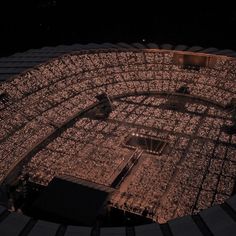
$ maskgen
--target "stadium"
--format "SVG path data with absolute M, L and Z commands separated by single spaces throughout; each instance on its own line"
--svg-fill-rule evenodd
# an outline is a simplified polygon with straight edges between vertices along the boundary
M 0 116 L 1 121 L 0 136 L 0 235 L 125 235 L 129 236 L 142 235 L 236 235 L 236 198 L 235 194 L 236 160 L 236 83 L 236 52 L 229 50 L 219 50 L 215 48 L 189 47 L 184 45 L 127 43 L 105 44 L 95 44 L 48 47 L 31 50 L 0 59 Z

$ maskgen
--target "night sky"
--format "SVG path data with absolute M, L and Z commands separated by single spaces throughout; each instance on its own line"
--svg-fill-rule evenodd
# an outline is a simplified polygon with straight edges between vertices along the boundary
M 157 44 L 170 43 L 175 45 L 180 44 L 185 44 L 189 46 L 198 45 L 204 47 L 216 47 L 220 49 L 236 49 L 236 10 L 233 4 L 215 3 L 212 5 L 201 4 L 196 1 L 189 1 L 189 5 L 176 3 L 178 1 L 165 1 L 165 4 L 158 1 L 135 1 L 127 7 L 127 2 L 117 1 L 111 0 L 109 4 L 104 4 L 100 1 L 86 1 L 82 5 L 80 0 L 69 0 L 65 1 L 51 0 L 7 0 L 6 3 L 0 3 L 0 56 L 9 55 L 15 52 L 23 51 L 33 48 L 39 48 L 45 46 L 53 46 L 61 44 L 86 43 L 97 43 L 110 42 L 114 43 L 123 41 L 128 43 L 135 42 L 156 42 Z

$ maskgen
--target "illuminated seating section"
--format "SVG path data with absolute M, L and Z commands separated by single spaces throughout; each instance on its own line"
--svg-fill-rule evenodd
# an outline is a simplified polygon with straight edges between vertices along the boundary
M 22 171 L 29 173 L 30 180 L 46 186 L 55 175 L 70 175 L 110 186 L 119 172 L 132 155 L 133 150 L 123 147 L 122 142 L 127 135 L 133 132 L 157 137 L 168 142 L 168 147 L 162 155 L 153 155 L 145 153 L 127 183 L 120 186 L 110 201 L 113 206 L 141 214 L 146 208 L 149 217 L 161 223 L 177 217 L 196 212 L 225 201 L 231 195 L 236 174 L 236 136 L 227 134 L 221 130 L 222 125 L 232 125 L 232 116 L 223 109 L 235 96 L 236 88 L 235 76 L 236 72 L 236 62 L 233 58 L 217 55 L 217 62 L 214 68 L 202 68 L 198 71 L 183 69 L 173 63 L 174 51 L 148 49 L 140 50 L 90 50 L 61 56 L 31 69 L 0 84 L 0 92 L 8 94 L 9 100 L 7 104 L 0 101 L 0 182 L 16 167 L 16 165 L 41 143 L 49 138 L 54 137 L 44 147 L 38 150 Z M 95 95 L 106 91 L 114 101 L 114 110 L 106 121 L 79 118 L 80 113 L 91 107 L 97 102 Z M 185 111 L 176 111 L 162 108 L 161 104 L 165 104 L 181 86 L 188 86 L 190 93 L 189 100 L 185 103 Z M 78 119 L 59 134 L 55 133 L 74 118 Z M 152 93 L 149 96 L 141 93 Z
M 130 152 L 126 150 L 117 150 L 116 143 L 120 137 L 114 135 L 119 135 L 120 131 L 117 125 L 110 124 L 106 122 L 100 122 L 88 119 L 81 119 L 71 128 L 67 129 L 62 135 L 54 140 L 46 146 L 47 147 L 36 154 L 36 155 L 28 165 L 24 171 L 30 174 L 31 180 L 40 184 L 46 185 L 55 175 L 70 175 L 88 180 L 109 186 L 112 182 L 112 176 L 115 177 L 114 173 L 118 167 L 122 164 L 122 162 L 128 159 L 130 155 Z M 110 139 L 105 138 L 112 133 L 114 136 Z M 117 128 L 117 131 L 112 131 Z

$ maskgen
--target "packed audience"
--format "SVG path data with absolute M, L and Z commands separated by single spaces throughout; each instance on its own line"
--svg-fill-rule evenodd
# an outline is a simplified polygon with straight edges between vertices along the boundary
M 123 145 L 125 138 L 131 133 L 139 133 L 156 137 L 167 142 L 167 146 L 160 155 L 154 155 L 143 153 L 139 164 L 131 176 L 120 186 L 112 197 L 111 202 L 112 206 L 138 214 L 144 214 L 148 217 L 161 223 L 165 222 L 175 217 L 198 212 L 212 205 L 222 203 L 232 194 L 236 172 L 234 171 L 236 148 L 228 148 L 227 143 L 217 144 L 217 141 L 224 133 L 220 131 L 220 127 L 227 118 L 223 112 L 219 112 L 197 102 L 187 102 L 186 107 L 186 113 L 158 108 L 167 101 L 167 97 L 142 95 L 126 97 L 113 101 L 114 110 L 106 121 L 93 120 L 88 118 L 81 118 L 73 126 L 68 128 L 58 137 L 51 142 L 43 149 L 35 155 L 24 169 L 24 173 L 29 173 L 31 181 L 44 185 L 48 184 L 54 176 L 67 175 L 88 180 L 100 184 L 110 186 L 122 169 L 128 162 L 134 150 L 128 149 Z M 211 130 L 217 130 L 216 136 L 202 135 L 204 129 Z M 180 127 L 177 131 L 175 126 Z
M 110 124 L 106 122 L 100 122 L 84 118 L 74 124 L 74 126 L 68 129 L 59 137 L 50 143 L 42 150 L 36 154 L 26 167 L 24 171 L 25 173 L 29 173 L 32 181 L 40 184 L 47 185 L 55 175 L 69 175 L 105 185 L 110 186 L 116 175 L 115 173 L 123 163 L 127 161 L 132 152 L 128 150 L 120 150 L 119 145 L 120 137 L 116 135 L 121 133 L 120 129 L 117 124 Z M 112 134 L 114 138 L 110 140 L 105 137 Z
M 186 107 L 188 111 L 192 112 L 191 117 L 198 116 L 193 121 L 194 127 L 189 129 L 193 132 L 189 132 L 186 128 L 190 125 L 183 126 L 177 137 L 170 136 L 162 137 L 171 143 L 171 150 L 166 150 L 164 155 L 154 157 L 146 154 L 146 158 L 134 174 L 129 184 L 124 188 L 121 187 L 118 192 L 114 195 L 111 202 L 113 206 L 119 208 L 139 214 L 146 212 L 148 217 L 161 223 L 165 222 L 176 217 L 198 212 L 212 205 L 224 202 L 232 193 L 234 185 L 235 168 L 233 159 L 236 152 L 235 148 L 228 148 L 226 143 L 221 145 L 215 145 L 218 139 L 223 142 L 226 134 L 220 131 L 220 127 L 224 123 L 226 119 L 230 120 L 229 116 L 222 111 L 217 112 L 216 108 L 209 108 L 205 105 L 194 103 L 187 103 Z M 122 99 L 122 102 L 139 105 L 136 109 L 142 109 L 141 123 L 145 124 L 147 130 L 148 126 L 147 117 L 154 118 L 153 114 L 153 110 L 158 113 L 158 109 L 154 109 L 150 108 L 149 100 L 157 100 L 156 105 L 161 104 L 156 97 L 149 97 L 145 101 L 141 95 L 139 98 L 131 97 Z M 162 110 L 162 115 L 154 117 L 156 120 L 159 116 L 163 120 L 158 120 L 159 123 L 164 124 L 170 127 L 166 131 L 172 130 L 171 125 L 171 119 L 180 113 L 167 110 L 169 111 Z M 118 118 L 122 117 L 122 109 L 127 109 L 124 103 L 118 108 L 118 112 L 114 111 L 112 119 L 116 119 L 115 112 Z M 201 131 L 205 129 L 212 130 L 217 130 L 218 134 L 214 136 L 204 135 Z M 186 122 L 182 119 L 178 127 Z M 166 126 L 162 125 L 161 130 L 164 131 Z M 147 109 L 143 108 L 143 104 L 147 104 Z M 156 130 L 154 124 L 151 131 Z M 166 102 L 161 97 L 159 101 Z M 226 160 L 230 157 L 231 161 Z M 172 113 L 170 117 L 167 114 Z
M 125 97 L 113 101 L 113 110 L 107 121 L 97 121 L 86 118 L 78 120 L 74 125 L 67 129 L 36 154 L 24 169 L 24 172 L 28 172 L 32 181 L 46 186 L 55 175 L 68 174 L 109 186 L 132 154 L 131 150 L 122 147 L 122 143 L 125 136 L 130 133 L 135 132 L 157 137 L 170 143 L 162 157 L 154 157 L 144 154 L 143 165 L 138 168 L 127 187 L 126 192 L 119 190 L 114 197 L 114 205 L 134 211 L 147 211 L 150 217 L 154 218 L 164 222 L 172 217 L 190 212 L 196 212 L 210 205 L 224 201 L 231 193 L 234 174 L 236 135 L 230 135 L 222 131 L 222 126 L 232 124 L 231 113 L 221 109 L 230 102 L 236 91 L 235 87 L 236 66 L 235 61 L 229 58 L 219 56 L 217 62 L 213 68 L 202 68 L 198 71 L 194 70 L 186 70 L 173 63 L 173 52 L 167 52 L 147 50 L 141 51 L 107 51 L 103 50 L 65 55 L 17 76 L 6 82 L 0 84 L 0 94 L 5 93 L 9 97 L 7 103 L 0 102 L 0 183 L 9 174 L 19 162 L 27 156 L 30 151 L 76 117 L 96 103 L 95 95 L 105 92 L 112 98 L 121 94 Z M 190 95 L 180 95 L 184 97 L 176 110 L 169 107 L 178 97 L 177 91 L 183 86 L 189 87 Z M 137 95 L 144 92 L 152 93 L 159 92 L 156 96 Z M 144 189 L 151 190 L 143 198 Z M 195 178 L 199 180 L 199 186 L 194 185 Z M 191 193 L 191 199 L 185 199 L 187 193 Z M 194 97 L 202 99 L 196 103 Z M 202 178 L 197 178 L 202 172 Z M 173 181 L 172 175 L 177 176 Z M 188 201 L 188 206 L 183 204 Z

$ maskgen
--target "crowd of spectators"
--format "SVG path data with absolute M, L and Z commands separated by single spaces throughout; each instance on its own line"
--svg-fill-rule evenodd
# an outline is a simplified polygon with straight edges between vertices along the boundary
M 120 127 L 116 124 L 92 120 L 85 118 L 80 119 L 73 127 L 67 129 L 62 135 L 51 142 L 42 150 L 36 154 L 24 169 L 24 173 L 28 173 L 31 181 L 44 185 L 48 184 L 54 176 L 69 175 L 79 178 L 85 179 L 93 182 L 105 185 L 110 186 L 116 176 L 114 172 L 125 162 L 127 161 L 132 152 L 126 149 L 122 150 L 119 146 L 120 137 L 118 135 L 122 132 Z M 106 137 L 112 135 L 111 139 Z
M 96 120 L 85 118 L 80 119 L 71 127 L 67 129 L 58 137 L 51 142 L 42 150 L 36 154 L 24 169 L 24 173 L 29 173 L 31 181 L 44 185 L 48 184 L 54 176 L 67 175 L 88 180 L 97 183 L 110 186 L 132 155 L 133 151 L 124 147 L 123 143 L 128 134 L 139 133 L 156 137 L 167 142 L 167 147 L 161 155 L 152 155 L 144 152 L 141 158 L 142 162 L 134 172 L 125 189 L 120 185 L 110 202 L 114 207 L 140 214 L 144 214 L 148 217 L 161 223 L 176 217 L 198 212 L 212 205 L 224 202 L 231 194 L 233 190 L 236 164 L 235 160 L 236 148 L 226 146 L 230 142 L 220 144 L 216 142 L 222 135 L 220 128 L 225 121 L 229 121 L 230 117 L 214 108 L 194 102 L 186 104 L 186 110 L 193 113 L 187 113 L 169 110 L 162 110 L 157 107 L 167 101 L 167 97 L 149 96 L 142 95 L 126 97 L 113 101 L 114 110 L 106 121 Z M 215 136 L 203 135 L 205 128 L 209 131 L 217 130 Z
M 114 204 L 136 211 L 145 211 L 153 218 L 160 214 L 163 218 L 158 221 L 164 221 L 176 215 L 184 214 L 190 211 L 197 211 L 209 205 L 222 201 L 230 195 L 234 178 L 235 156 L 236 135 L 230 135 L 222 131 L 221 126 L 232 124 L 230 113 L 221 109 L 230 102 L 236 91 L 235 79 L 236 73 L 236 66 L 235 61 L 229 58 L 219 56 L 214 68 L 202 68 L 198 71 L 190 69 L 186 70 L 173 63 L 173 52 L 145 50 L 141 51 L 91 51 L 66 55 L 38 66 L 5 82 L 0 84 L 0 94 L 7 94 L 8 102 L 0 104 L 0 183 L 15 166 L 32 150 L 39 144 L 83 111 L 97 102 L 95 95 L 105 92 L 111 97 L 118 95 L 134 94 L 114 101 L 114 109 L 107 121 L 97 121 L 85 118 L 78 121 L 36 154 L 24 169 L 24 173 L 28 172 L 32 181 L 46 186 L 55 175 L 68 174 L 102 184 L 110 186 L 116 175 L 131 155 L 132 151 L 122 147 L 123 138 L 132 132 L 154 136 L 169 142 L 166 152 L 162 157 L 151 157 L 147 154 L 142 166 L 136 171 L 126 192 L 121 192 L 114 197 Z M 164 109 L 163 104 L 167 104 L 174 93 L 183 86 L 188 87 L 190 93 L 187 97 L 183 110 Z M 144 92 L 156 92 L 161 95 L 149 96 L 136 96 L 135 94 Z M 191 193 L 188 207 L 181 202 L 187 193 Z M 194 97 L 202 98 L 206 101 L 195 102 Z M 194 185 L 195 178 L 200 181 L 199 188 Z M 209 102 L 216 103 L 220 106 L 209 105 Z M 164 217 L 163 213 L 168 209 L 168 215 Z M 186 183 L 182 184 L 178 182 L 187 179 Z M 165 194 L 165 200 L 158 200 Z M 143 197 L 147 189 L 151 190 Z M 187 177 L 194 173 L 193 178 Z M 202 178 L 196 178 L 203 173 Z M 173 180 L 172 175 L 178 176 Z

